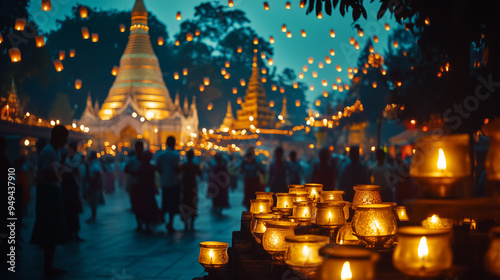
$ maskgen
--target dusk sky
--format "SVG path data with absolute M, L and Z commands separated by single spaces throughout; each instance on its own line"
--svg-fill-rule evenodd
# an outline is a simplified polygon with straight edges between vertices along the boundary
M 299 8 L 299 0 L 291 0 L 291 9 L 284 8 L 287 1 L 268 1 L 270 7 L 268 11 L 264 10 L 264 1 L 244 0 L 235 0 L 233 9 L 242 9 L 251 21 L 249 25 L 261 36 L 267 39 L 272 35 L 275 40 L 273 61 L 279 72 L 286 67 L 292 68 L 298 76 L 304 65 L 308 65 L 308 71 L 304 73 L 304 81 L 308 86 L 313 85 L 315 91 L 306 91 L 307 100 L 312 101 L 325 90 L 330 91 L 338 76 L 342 80 L 340 84 L 349 84 L 347 68 L 356 66 L 357 59 L 367 40 L 375 35 L 379 37 L 379 43 L 375 44 L 375 51 L 383 55 L 387 46 L 388 37 L 398 25 L 388 12 L 381 20 L 376 21 L 376 13 L 380 5 L 378 1 L 371 3 L 365 1 L 368 14 L 368 20 L 361 19 L 357 22 L 364 30 L 364 37 L 358 36 L 357 31 L 353 26 L 352 16 L 350 12 L 343 18 L 336 8 L 330 17 L 325 14 L 321 20 L 314 15 L 306 15 L 306 9 Z M 97 7 L 104 10 L 113 9 L 131 11 L 135 0 L 82 0 L 78 1 L 62 0 L 53 0 L 51 12 L 45 12 L 41 10 L 41 1 L 32 1 L 29 11 L 44 33 L 56 28 L 56 20 L 61 19 L 70 14 L 72 7 L 78 3 L 92 7 Z M 170 41 L 174 34 L 178 33 L 181 22 L 194 16 L 194 7 L 205 1 L 195 0 L 178 1 L 168 0 L 144 0 L 148 12 L 153 14 L 167 26 Z M 292 34 L 292 38 L 288 38 L 281 30 L 282 24 L 286 24 L 287 28 Z M 354 37 L 361 47 L 358 51 L 349 42 L 350 37 Z M 174 17 L 179 10 L 182 15 L 182 20 L 178 22 Z M 389 32 L 383 28 L 387 22 L 392 27 Z M 325 56 L 331 57 L 331 64 L 325 64 Z M 335 30 L 335 38 L 330 37 L 330 29 Z M 325 88 L 320 82 L 324 79 L 329 83 Z M 329 49 L 335 49 L 335 56 L 330 56 Z M 307 34 L 305 38 L 301 36 L 301 30 L 305 30 Z M 308 64 L 308 57 L 313 57 L 314 63 Z M 312 78 L 312 71 L 317 71 L 318 77 Z M 319 61 L 324 63 L 323 70 L 318 67 Z M 341 73 L 336 70 L 336 65 L 341 65 Z M 341 96 L 345 96 L 346 92 L 341 93 L 337 92 Z M 155 44 L 156 38 L 150 38 Z M 169 63 L 161 60 L 160 64 Z M 227 5 L 227 1 L 220 2 Z M 267 94 L 276 94 L 277 92 Z

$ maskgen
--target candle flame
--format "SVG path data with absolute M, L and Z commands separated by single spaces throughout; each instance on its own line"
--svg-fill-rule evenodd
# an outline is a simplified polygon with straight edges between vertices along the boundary
M 349 261 L 345 261 L 347 262 L 344 262 L 341 273 L 341 280 L 351 280 L 352 278 L 352 271 L 351 273 L 350 265 Z
M 328 212 L 328 218 L 329 220 L 332 219 L 332 213 L 330 212 Z
M 438 222 L 438 216 L 434 214 L 435 215 L 432 215 L 431 219 L 431 223 L 435 223 L 434 224 Z
M 439 148 L 439 158 L 438 156 L 437 166 L 438 170 L 442 170 L 441 171 L 446 169 L 446 159 L 442 148 Z
M 264 206 L 260 205 L 260 213 L 264 212 L 263 207 Z
M 214 257 L 214 254 L 212 249 L 210 249 L 209 253 L 209 257 L 212 258 Z
M 302 252 L 304 256 L 308 256 L 309 254 L 309 249 L 307 245 L 304 245 L 302 251 Z
M 317 193 L 315 189 L 312 189 L 311 194 L 311 196 L 316 197 L 317 195 Z
M 424 235 L 420 240 L 418 248 L 418 255 L 420 259 L 424 260 L 428 255 L 428 248 L 426 238 Z
M 288 203 L 286 201 L 284 206 L 286 207 L 284 208 L 288 208 Z

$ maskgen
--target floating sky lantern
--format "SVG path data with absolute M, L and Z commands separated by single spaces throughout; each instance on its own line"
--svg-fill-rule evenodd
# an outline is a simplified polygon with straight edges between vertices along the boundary
M 301 0 L 299 3 L 299 7 L 302 8 L 306 7 L 305 6 L 305 0 Z
M 79 90 L 81 88 L 82 84 L 82 80 L 80 79 L 76 79 L 75 82 L 75 89 Z
M 293 86 L 294 89 L 297 89 L 298 87 L 298 83 L 296 82 L 294 82 L 292 86 Z
M 343 92 L 344 90 L 344 88 L 341 84 L 338 88 L 339 93 L 340 92 Z
M 199 36 L 201 34 L 201 30 L 200 29 L 196 29 L 195 32 L 195 36 Z
M 65 51 L 64 50 L 60 50 L 59 53 L 59 60 L 61 60 L 61 61 L 65 59 Z
M 342 69 L 340 65 L 337 65 L 336 68 L 337 71 L 340 72 L 342 71 Z
M 298 75 L 299 79 L 303 79 L 304 77 L 304 73 L 300 72 L 302 73 L 298 73 L 300 74 Z
M 189 42 L 193 40 L 193 33 L 189 32 L 186 34 L 186 40 Z
M 238 92 L 237 88 L 235 87 L 232 88 L 232 93 L 235 94 L 239 93 Z
M 356 42 L 354 37 L 350 37 L 349 42 L 351 45 L 354 45 L 355 41 Z
M 266 68 L 262 68 L 261 71 L 262 74 L 266 74 L 267 73 L 267 69 Z
M 164 44 L 164 38 L 161 36 L 159 36 L 157 40 L 158 45 L 161 46 Z
M 326 87 L 328 84 L 328 83 L 324 78 L 322 81 L 322 85 Z
M 226 80 L 230 78 L 230 73 L 226 73 L 224 76 L 224 80 L 225 78 Z
M 207 110 L 210 111 L 213 109 L 213 104 L 211 103 L 210 102 L 207 106 Z M 201 84 L 200 88 L 202 86 Z
M 312 77 L 315 78 L 319 77 L 318 76 L 317 72 L 315 71 L 312 72 Z
M 26 19 L 24 18 L 16 18 L 15 25 L 15 30 L 19 31 L 23 31 L 25 27 L 26 23 Z
M 336 84 L 332 84 L 332 89 L 334 90 L 338 90 L 338 85 Z
M 390 30 L 390 26 L 387 22 L 385 25 L 386 26 L 384 26 L 386 31 L 389 31 Z
M 318 20 L 319 19 L 322 19 L 322 12 L 319 12 L 317 15 Z
M 325 57 L 325 61 L 327 64 L 331 64 L 331 58 L 328 56 Z
M 273 60 L 271 57 L 268 61 L 268 65 L 273 65 Z
M 113 66 L 111 73 L 114 77 L 115 76 L 118 74 L 119 68 L 119 67 L 115 65 L 116 66 Z
M 378 43 L 379 41 L 378 37 L 375 35 L 374 34 L 373 39 L 374 43 Z
M 254 45 L 258 45 L 259 41 L 257 37 L 256 36 L 253 40 L 253 43 Z
M 334 31 L 332 28 L 330 31 L 330 37 L 334 38 L 336 36 Z
M 230 67 L 230 62 L 229 61 L 225 61 L 225 67 L 228 68 Z
M 335 56 L 335 51 L 332 49 L 331 48 L 329 54 L 330 52 L 330 56 Z
M 266 83 L 267 82 L 267 78 L 266 77 L 262 77 L 261 80 L 262 83 Z
M 70 49 L 69 52 L 69 57 L 73 58 L 74 56 L 75 58 L 75 49 Z
M 355 49 L 358 50 L 359 50 L 360 47 L 358 42 L 355 42 L 354 45 Z
M 189 75 L 188 74 L 188 69 L 187 68 L 183 68 L 183 70 L 182 74 L 185 76 Z
M 295 100 L 295 105 L 296 107 L 300 107 L 301 103 L 300 100 L 296 99 L 298 100 Z
M 364 35 L 364 34 L 363 30 L 359 29 L 358 32 L 358 36 L 363 37 Z
M 98 33 L 93 33 L 91 34 L 92 42 L 98 42 L 99 38 L 99 37 Z
M 0 34 L 0 45 L 3 41 L 3 37 L 1 33 Z
M 246 84 L 246 81 L 244 79 L 240 79 L 240 84 L 243 88 Z
M 292 38 L 292 33 L 289 31 L 287 31 L 287 38 Z
M 200 85 L 199 87 L 199 91 L 202 92 L 205 90 L 205 86 L 204 85 Z M 211 110 L 210 108 L 209 110 Z
M 174 46 L 175 45 L 177 47 L 182 43 L 178 40 L 175 40 Z
M 309 89 L 310 91 L 314 91 L 315 88 L 314 85 L 310 85 Z
M 64 68 L 62 63 L 61 61 L 57 59 L 58 60 L 54 60 L 53 63 L 55 68 L 57 72 L 61 72 Z
M 275 105 L 275 101 L 271 100 L 270 102 L 269 100 L 269 107 L 273 108 Z
M 305 30 L 301 30 L 301 35 L 302 37 L 306 37 L 307 35 Z
M 204 77 L 203 79 L 203 83 L 206 87 L 207 86 L 210 84 L 210 81 L 209 77 Z
M 372 86 L 373 88 L 377 88 L 377 82 L 374 81 L 372 84 Z
M 308 63 L 311 64 L 312 64 L 314 60 L 313 57 L 309 57 L 308 59 Z
M 286 9 L 290 9 L 291 7 L 291 3 L 290 2 L 286 2 L 285 7 Z
M 79 10 L 81 18 L 87 18 L 88 14 L 88 11 L 86 7 L 84 6 L 80 6 Z
M 268 2 L 264 2 L 264 8 L 266 11 L 269 10 L 269 6 Z
M 398 48 L 399 45 L 397 40 L 394 40 L 393 44 L 394 48 Z
M 21 51 L 16 47 L 9 49 L 9 55 L 11 59 L 11 62 L 17 62 L 21 61 Z
M 308 70 L 308 66 L 306 65 L 304 65 L 302 69 L 304 71 L 302 72 L 307 72 Z
M 321 69 L 323 69 L 324 65 L 323 62 L 319 62 L 318 64 L 318 68 Z
M 274 36 L 270 36 L 269 42 L 272 44 L 276 43 L 275 42 L 274 38 L 272 37 Z
M 341 83 L 341 78 L 339 77 L 337 77 L 336 80 L 337 83 Z
M 89 32 L 87 27 L 82 27 L 81 30 L 83 39 L 88 39 L 89 37 Z
M 234 5 L 234 1 L 232 0 L 228 0 L 228 5 L 229 7 L 233 7 Z
M 315 102 L 315 106 L 319 107 L 320 105 L 321 107 L 321 100 L 317 99 Z
M 125 32 L 126 29 L 124 24 L 120 24 L 119 27 L 120 32 L 123 32 L 121 33 Z
M 51 9 L 51 1 L 49 0 L 42 0 L 42 10 L 45 11 L 50 11 Z
M 261 52 L 261 59 L 265 59 L 266 57 L 265 53 L 263 52 Z
M 44 46 L 45 45 L 45 41 L 44 36 L 38 35 L 35 37 L 36 47 L 40 48 Z
M 176 20 L 180 21 L 182 17 L 181 18 L 181 13 L 179 10 L 176 14 Z
M 179 79 L 179 75 L 178 72 L 174 72 L 173 76 L 175 80 L 178 80 Z
M 284 34 L 287 30 L 287 28 L 285 24 L 283 24 L 281 28 L 281 30 Z
M 239 97 L 237 99 L 237 104 L 241 104 L 242 103 L 242 99 L 243 98 Z

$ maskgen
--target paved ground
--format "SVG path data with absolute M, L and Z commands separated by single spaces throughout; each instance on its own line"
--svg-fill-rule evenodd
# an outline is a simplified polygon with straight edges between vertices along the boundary
M 167 234 L 164 225 L 160 225 L 150 234 L 135 231 L 136 226 L 135 219 L 130 209 L 130 205 L 127 193 L 119 188 L 114 194 L 106 196 L 106 204 L 98 208 L 97 224 L 86 224 L 85 219 L 89 217 L 89 208 L 85 207 L 84 212 L 80 217 L 82 227 L 80 236 L 86 240 L 82 242 L 73 241 L 57 248 L 54 265 L 68 271 L 65 275 L 55 279 L 102 279 L 121 280 L 162 279 L 190 279 L 205 275 L 203 268 L 198 262 L 199 242 L 210 240 L 222 241 L 231 244 L 231 232 L 239 229 L 241 212 L 243 211 L 241 185 L 238 190 L 230 193 L 230 203 L 233 208 L 224 210 L 224 214 L 221 218 L 211 212 L 211 200 L 206 200 L 201 192 L 206 186 L 202 183 L 199 187 L 199 216 L 195 222 L 195 232 L 183 232 L 184 226 L 180 218 L 176 217 L 174 227 L 180 231 L 173 234 Z M 24 242 L 16 273 L 0 273 L 0 279 L 43 279 L 43 251 L 37 247 L 28 243 L 34 221 L 34 205 L 31 205 L 22 235 Z

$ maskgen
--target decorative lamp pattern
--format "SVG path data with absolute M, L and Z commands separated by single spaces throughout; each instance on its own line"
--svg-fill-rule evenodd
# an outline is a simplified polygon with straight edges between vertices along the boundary
M 325 203 L 317 203 L 316 224 L 322 226 L 343 226 L 346 222 L 345 217 L 343 209 L 346 203 L 344 202 L 329 202 Z
M 375 278 L 375 264 L 379 257 L 377 253 L 370 250 L 348 245 L 344 246 L 334 245 L 328 245 L 320 250 L 320 253 L 325 259 L 319 271 L 318 279 L 323 280 L 337 279 L 340 280 L 355 279 L 370 280 Z
M 273 214 L 254 214 L 252 218 L 250 226 L 250 230 L 253 235 L 258 243 L 261 243 L 262 238 L 266 230 L 266 227 L 264 223 L 266 221 L 270 221 L 276 218 L 277 217 Z
M 302 193 L 305 192 L 305 186 L 303 185 L 289 185 L 288 188 L 289 189 L 289 193 L 294 194 L 298 193 Z
M 251 202 L 250 209 L 250 213 L 255 214 L 261 214 L 270 213 L 271 211 L 269 200 L 257 199 L 251 199 L 250 202 Z
M 323 185 L 321 184 L 309 183 L 304 185 L 305 187 L 305 189 L 308 194 L 308 199 L 314 201 L 318 200 L 319 202 L 320 196 L 321 191 L 322 193 Z
M 281 261 L 284 259 L 284 254 L 286 250 L 287 246 L 285 239 L 285 237 L 291 236 L 295 236 L 294 229 L 297 225 L 297 223 L 290 222 L 284 221 L 268 221 L 264 222 L 266 230 L 263 236 L 262 241 L 263 248 L 272 255 L 274 260 Z
M 269 200 L 270 207 L 272 207 L 274 205 L 273 192 L 255 192 L 256 198 L 257 199 L 264 199 Z
M 352 223 L 353 230 L 357 237 L 362 241 L 370 248 L 378 248 L 392 246 L 390 242 L 396 234 L 397 226 L 397 222 L 391 205 L 385 204 L 370 204 L 366 205 L 358 205 L 353 216 Z
M 377 185 L 357 185 L 352 188 L 355 190 L 355 194 L 353 200 L 353 207 L 355 210 L 357 206 L 360 205 L 374 204 L 378 204 L 382 203 L 382 200 L 380 195 L 380 191 L 381 187 Z
M 426 219 L 422 221 L 422 225 L 424 228 L 433 229 L 451 229 L 453 226 L 453 219 L 449 218 L 444 218 L 434 214 Z
M 200 242 L 199 263 L 206 269 L 214 269 L 221 268 L 228 263 L 228 256 L 227 251 L 228 243 L 213 241 Z
M 316 273 L 317 269 L 323 262 L 323 258 L 319 254 L 319 250 L 329 243 L 329 238 L 325 236 L 313 235 L 301 235 L 297 236 L 289 236 L 284 238 L 288 245 L 286 250 L 284 259 L 286 264 L 291 268 L 304 274 L 312 278 Z

